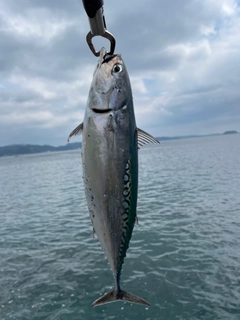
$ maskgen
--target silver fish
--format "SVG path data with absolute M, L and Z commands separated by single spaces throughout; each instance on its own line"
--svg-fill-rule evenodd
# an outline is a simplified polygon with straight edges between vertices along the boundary
M 148 143 L 160 143 L 155 138 L 136 127 L 130 81 L 124 62 L 119 54 L 110 55 L 102 48 L 99 61 L 92 80 L 84 120 L 69 136 L 68 141 L 74 136 L 82 134 L 82 156 L 83 176 L 85 187 L 85 192 L 91 220 L 93 225 L 94 232 L 98 238 L 112 269 L 116 288 L 93 302 L 92 307 L 119 300 L 148 305 L 150 304 L 143 299 L 120 289 L 120 277 L 123 263 L 129 244 L 136 219 L 136 214 L 138 183 L 138 148 Z

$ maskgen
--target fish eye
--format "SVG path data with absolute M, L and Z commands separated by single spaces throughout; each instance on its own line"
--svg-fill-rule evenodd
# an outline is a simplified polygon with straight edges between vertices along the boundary
M 120 64 L 118 63 L 114 65 L 112 71 L 115 73 L 119 73 L 123 70 L 123 66 Z

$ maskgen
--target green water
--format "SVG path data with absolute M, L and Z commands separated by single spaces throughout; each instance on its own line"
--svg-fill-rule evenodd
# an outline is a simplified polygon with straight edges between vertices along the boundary
M 169 319 L 227 319 L 236 320 L 240 318 L 240 135 L 225 136 L 164 142 L 158 147 L 153 146 L 140 150 L 140 173 L 138 207 L 139 226 L 135 227 L 122 272 L 122 288 L 145 299 L 151 303 L 151 307 L 118 302 L 92 309 L 91 304 L 95 299 L 112 288 L 113 280 L 109 266 L 97 240 L 93 238 L 91 225 L 85 201 L 82 179 L 80 151 L 42 154 L 38 155 L 0 158 L 0 320 L 17 319 L 51 320 L 112 319 L 148 320 Z

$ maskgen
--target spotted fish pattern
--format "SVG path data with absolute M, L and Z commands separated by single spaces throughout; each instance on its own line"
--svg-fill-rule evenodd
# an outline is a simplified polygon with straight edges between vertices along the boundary
M 131 205 L 131 187 L 132 183 L 131 178 L 131 163 L 130 159 L 129 159 L 125 167 L 125 173 L 123 178 L 124 182 L 123 199 L 122 224 L 122 237 L 121 248 L 119 253 L 120 259 L 119 264 L 122 264 L 125 257 L 127 248 L 123 248 L 127 245 L 128 246 L 129 241 L 128 240 L 126 244 L 127 233 L 129 225 L 129 213 Z

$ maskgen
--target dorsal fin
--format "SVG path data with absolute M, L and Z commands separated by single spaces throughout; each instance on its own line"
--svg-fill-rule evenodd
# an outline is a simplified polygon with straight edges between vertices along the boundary
M 143 146 L 149 144 L 160 144 L 160 142 L 153 137 L 153 136 L 142 130 L 138 128 L 137 129 L 137 135 L 138 149 Z
M 82 123 L 76 127 L 70 134 L 67 141 L 69 142 L 73 136 L 77 136 L 82 134 L 83 128 L 83 123 Z

